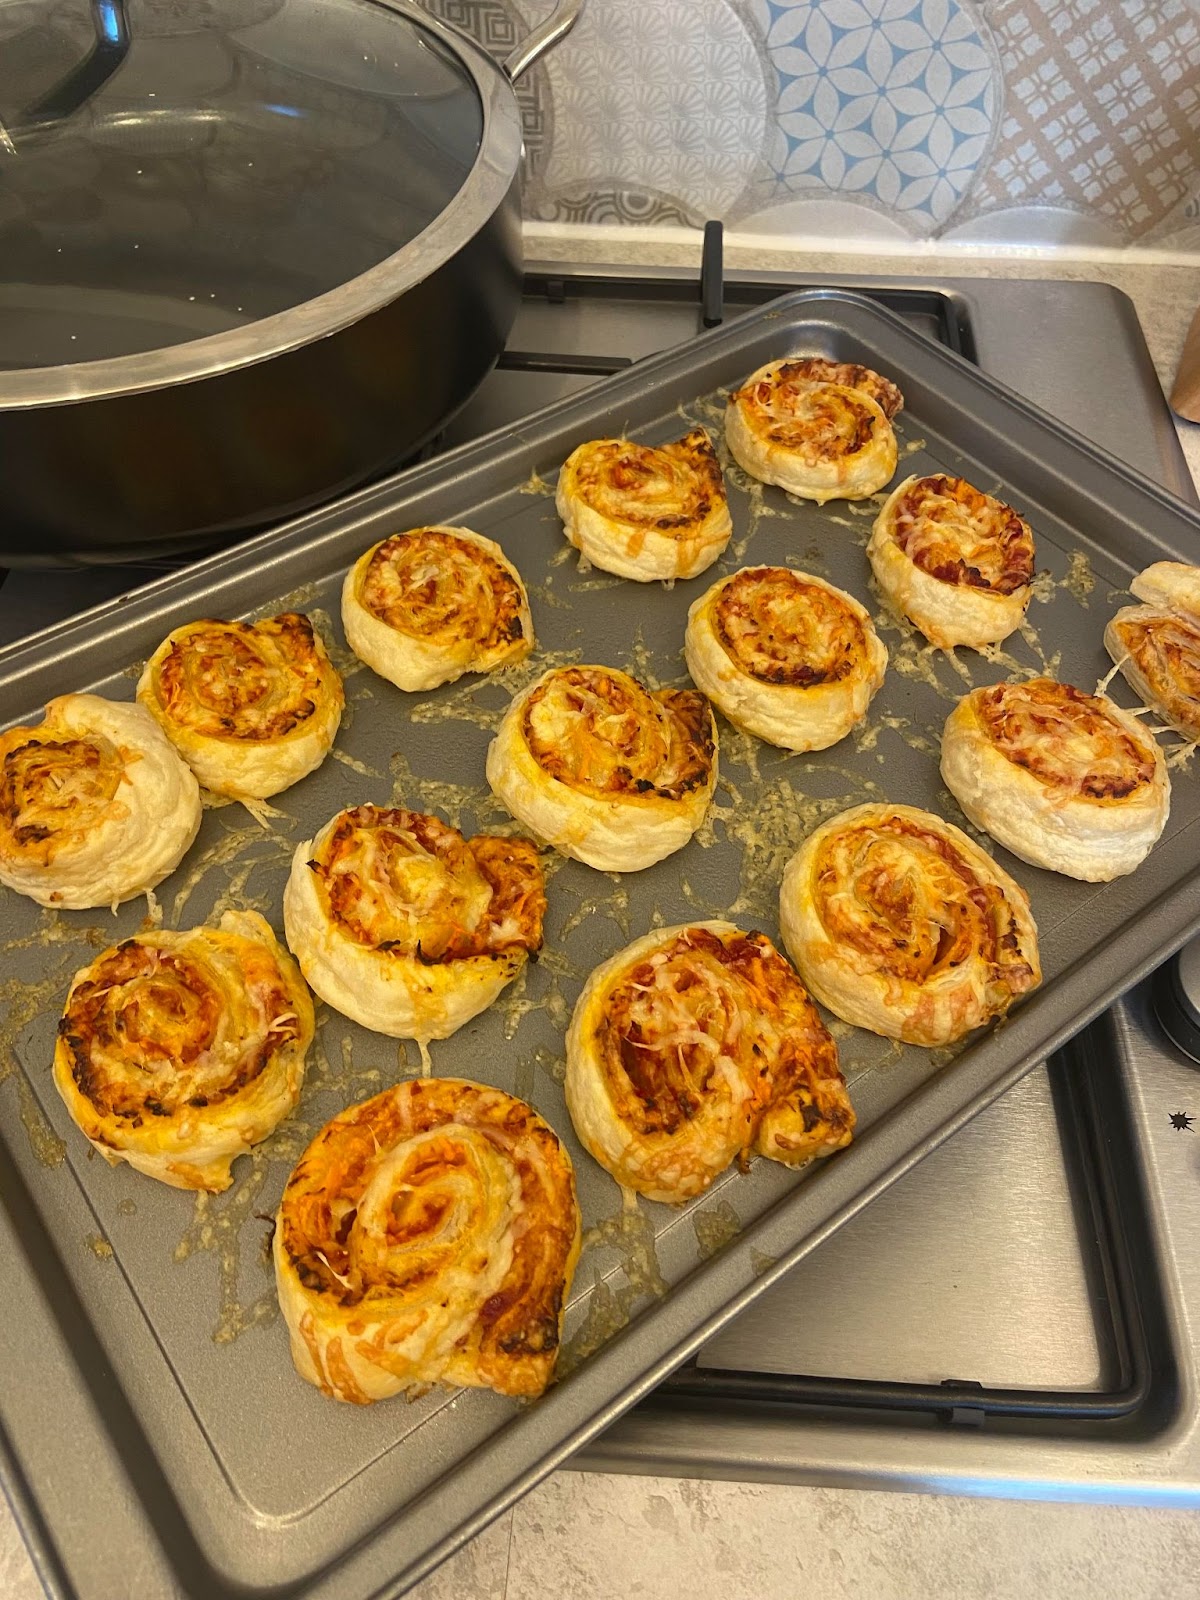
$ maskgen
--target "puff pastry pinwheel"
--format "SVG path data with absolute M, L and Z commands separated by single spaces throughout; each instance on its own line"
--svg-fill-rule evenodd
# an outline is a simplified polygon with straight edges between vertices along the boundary
M 140 707 L 87 694 L 69 694 L 49 702 L 41 726 L 17 726 L 0 735 L 0 881 L 46 907 L 73 909 L 115 905 L 153 888 L 177 866 L 198 832 L 203 810 L 197 781 L 150 716 Z
M 962 645 L 977 647 L 1001 641 L 1020 626 L 1028 606 L 1034 574 L 1034 539 L 1026 522 L 1010 507 L 959 478 L 943 475 L 906 478 L 887 499 L 874 525 L 867 552 L 877 579 L 892 605 L 916 625 L 930 642 L 943 650 Z
M 580 1224 L 571 1160 L 551 1128 L 527 1104 L 493 1088 L 460 1079 L 424 1079 L 401 1084 L 339 1114 L 318 1133 L 287 1182 L 272 1243 L 278 1292 L 297 1371 L 329 1397 L 364 1404 L 404 1392 L 418 1394 L 433 1384 L 487 1387 L 509 1396 L 540 1396 L 554 1371 L 564 1308 L 580 1246 Z
M 968 835 L 932 813 L 904 805 L 868 804 L 845 811 L 813 832 L 785 869 L 780 904 L 783 943 L 812 994 L 843 1020 L 907 1043 L 932 1047 L 952 1043 L 975 1028 L 1002 1016 L 1013 1002 L 1041 982 L 1036 928 L 1025 892 Z
M 695 428 L 677 441 L 653 448 L 627 439 L 593 440 L 575 448 L 559 474 L 555 503 L 568 540 L 593 565 L 623 577 L 641 581 L 687 579 L 703 571 L 722 553 L 733 531 L 722 474 L 712 443 L 705 429 Z
M 1134 871 L 1163 832 L 1169 812 L 1170 783 L 1162 751 L 1136 718 L 1103 695 L 1090 695 L 1047 678 L 980 688 L 964 697 L 948 717 L 942 736 L 941 776 L 970 819 L 1023 861 L 1079 879 L 1099 883 Z
M 256 623 L 203 619 L 173 630 L 149 659 L 136 689 L 139 702 L 152 714 L 206 789 L 235 799 L 264 800 L 288 788 L 319 766 L 332 746 L 344 705 L 343 684 L 309 618 L 299 613 L 287 613 Z
M 577 1132 L 587 1151 L 621 1183 L 654 1200 L 679 1203 L 701 1193 L 734 1159 L 753 1150 L 793 1167 L 849 1144 L 855 1123 L 833 1040 L 793 971 L 763 933 L 745 933 L 727 922 L 714 921 L 661 929 L 636 940 L 592 972 L 577 1002 L 567 1036 L 566 1101 Z
M 648 690 L 623 671 L 601 666 L 577 666 L 551 670 L 512 702 L 487 753 L 486 772 L 491 788 L 515 817 L 562 853 L 604 870 L 623 872 L 646 868 L 684 846 L 704 819 L 716 783 L 718 747 L 715 723 L 707 698 L 694 691 Z
M 745 568 L 717 582 L 689 608 L 684 657 L 694 682 L 734 724 L 769 742 L 794 751 L 822 750 L 843 738 L 866 713 L 871 699 L 884 680 L 888 656 L 864 607 L 853 597 L 820 578 L 781 567 Z
M 258 913 L 226 911 L 217 926 L 139 934 L 105 951 L 74 977 L 59 1026 L 53 1069 L 55 1084 L 72 1117 L 98 1152 L 114 1165 L 122 1161 L 172 1187 L 218 1192 L 231 1185 L 231 1162 L 269 1133 L 297 1104 L 314 1029 L 313 1003 L 296 965 Z
M 349 570 L 342 591 L 342 618 L 348 644 L 357 656 L 381 676 L 406 691 L 424 691 L 455 680 L 467 672 L 487 672 L 523 659 L 534 647 L 534 632 L 527 593 L 519 574 L 496 542 L 464 527 L 433 525 L 394 535 L 372 546 Z
M 1189 740 L 1200 741 L 1200 568 L 1173 562 L 1159 562 L 1144 570 L 1131 584 L 1132 593 L 1144 604 L 1122 608 L 1109 622 L 1103 638 L 1108 652 L 1139 697 Z
M 894 384 L 864 366 L 816 357 L 798 357 L 766 364 L 730 395 L 726 415 L 726 438 L 733 456 L 748 474 L 803 498 L 823 503 L 831 499 L 860 499 L 872 495 L 890 480 L 897 466 L 898 447 L 890 419 L 902 408 L 902 396 Z
M 446 1038 L 490 1005 L 541 945 L 545 902 L 544 880 L 535 845 L 525 838 L 480 835 L 468 839 L 433 815 L 364 805 L 339 812 L 311 841 L 298 846 L 284 894 L 285 935 L 312 989 L 339 1012 L 380 1033 L 423 1041 Z

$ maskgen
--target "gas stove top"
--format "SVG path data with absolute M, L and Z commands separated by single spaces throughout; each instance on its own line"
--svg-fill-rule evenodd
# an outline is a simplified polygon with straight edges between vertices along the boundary
M 1062 1496 L 1200 1501 L 1200 1411 L 1190 1327 L 1200 1316 L 1200 1264 L 1189 1246 L 1200 1211 L 1200 1075 L 1158 1027 L 1144 986 L 831 1238 L 577 1460 L 591 1468 Z M 1025 281 L 882 279 L 739 273 L 697 283 L 690 273 L 532 268 L 506 355 L 434 448 L 446 448 L 497 428 L 514 429 L 533 411 L 788 289 L 820 281 L 861 289 L 1178 494 L 1196 498 L 1132 305 L 1107 285 Z M 8 574 L 0 589 L 0 642 L 7 642 L 148 581 L 167 564 Z

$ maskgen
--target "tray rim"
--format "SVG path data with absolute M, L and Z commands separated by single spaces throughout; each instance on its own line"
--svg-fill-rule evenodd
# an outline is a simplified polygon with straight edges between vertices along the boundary
M 53 666 L 91 653 L 115 637 L 127 641 L 132 626 L 151 621 L 208 585 L 268 570 L 282 554 L 293 565 L 351 537 L 356 523 L 392 502 L 413 499 L 444 484 L 463 482 L 485 468 L 495 471 L 527 455 L 542 432 L 570 429 L 574 418 L 612 407 L 626 394 L 654 390 L 660 377 L 702 363 L 707 355 L 750 342 L 763 322 L 798 319 L 805 310 L 839 306 L 875 322 L 929 359 L 963 369 L 968 380 L 1116 476 L 1144 502 L 1149 499 L 1199 533 L 1200 518 L 1188 505 L 959 357 L 915 333 L 896 315 L 851 290 L 806 288 L 745 314 L 682 347 L 648 358 L 602 387 L 540 409 L 515 429 L 496 432 L 155 582 L 126 599 L 114 600 L 0 651 L 0 681 L 11 687 L 10 666 L 21 686 Z M 1183 925 L 1170 912 L 1199 868 L 1152 901 L 1136 924 L 1125 925 L 1104 952 L 1118 976 L 1057 1027 L 1041 1031 L 1034 1026 L 1061 991 L 1079 986 L 1078 961 L 1023 1008 L 1003 1030 L 1017 1049 L 1011 1063 L 968 1096 L 948 1093 L 956 1074 L 928 1081 L 935 1100 L 954 1103 L 923 1137 L 896 1150 L 900 1124 L 920 1109 L 903 1105 L 867 1129 L 852 1148 L 865 1152 L 847 1174 L 845 1158 L 819 1174 L 825 1216 L 799 1243 L 783 1250 L 769 1270 L 751 1275 L 745 1269 L 751 1244 L 771 1244 L 800 1188 L 742 1232 L 735 1247 L 683 1280 L 670 1294 L 671 1305 L 696 1298 L 697 1285 L 725 1280 L 729 1291 L 721 1305 L 641 1369 L 641 1375 L 567 1430 L 552 1448 L 377 1593 L 396 1593 L 419 1578 L 629 1406 L 804 1255 L 1074 1033 L 1200 926 L 1200 908 Z M 566 1396 L 599 1387 L 643 1319 L 638 1319 L 540 1404 L 539 1412 Z M 371 1542 L 381 1544 L 396 1534 L 406 1512 L 437 1491 L 437 1484 L 381 1526 Z M 323 1588 L 327 1567 L 300 1580 L 304 1587 Z M 458 1479 L 488 1451 L 485 1443 L 463 1463 Z

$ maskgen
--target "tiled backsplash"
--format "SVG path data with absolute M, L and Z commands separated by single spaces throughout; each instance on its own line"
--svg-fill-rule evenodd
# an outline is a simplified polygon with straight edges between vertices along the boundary
M 740 232 L 820 245 L 904 246 L 931 239 L 974 245 L 1154 248 L 1200 257 L 1200 0 L 589 0 L 576 30 L 521 81 L 528 158 L 525 209 L 529 219 L 575 223 L 696 224 L 715 216 Z M 499 55 L 550 9 L 551 0 L 423 0 L 429 10 L 468 29 Z

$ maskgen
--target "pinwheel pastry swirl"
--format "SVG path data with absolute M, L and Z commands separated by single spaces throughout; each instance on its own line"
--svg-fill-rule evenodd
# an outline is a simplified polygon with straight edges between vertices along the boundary
M 299 1374 L 333 1398 L 363 1404 L 401 1393 L 418 1394 L 432 1385 L 487 1387 L 512 1397 L 541 1395 L 554 1370 L 564 1308 L 580 1246 L 580 1221 L 570 1158 L 550 1127 L 527 1105 L 498 1090 L 460 1079 L 426 1079 L 403 1083 L 338 1115 L 319 1132 L 288 1180 L 272 1241 L 279 1298 Z
M 151 889 L 176 867 L 196 836 L 203 812 L 197 781 L 152 719 L 142 708 L 87 694 L 71 694 L 49 702 L 41 726 L 11 728 L 0 736 L 0 881 L 45 906 L 69 909 L 112 906 Z
M 137 687 L 138 700 L 152 714 L 206 789 L 235 799 L 263 800 L 289 787 L 319 766 L 333 743 L 344 705 L 343 685 L 309 619 L 300 613 L 286 613 L 257 623 L 203 619 L 174 630 L 149 659 Z
M 977 647 L 1001 641 L 1020 626 L 1028 606 L 1034 574 L 1034 540 L 1028 525 L 1013 509 L 958 477 L 934 475 L 908 478 L 889 495 L 874 525 L 867 552 L 877 579 L 892 606 L 914 623 L 933 645 L 946 649 L 961 645 Z
M 627 439 L 594 440 L 576 447 L 560 471 L 555 501 L 568 540 L 593 565 L 626 578 L 647 581 L 694 577 L 713 563 L 727 544 L 733 530 L 721 471 L 710 437 L 699 427 L 677 441 L 653 448 Z
M 872 495 L 889 481 L 897 467 L 898 448 L 891 420 L 904 404 L 899 389 L 887 379 L 859 364 L 834 362 L 818 357 L 798 357 L 766 364 L 730 395 L 726 415 L 726 438 L 733 456 L 747 473 L 802 498 L 823 503 L 831 499 L 860 499 Z
M 1103 638 L 1108 652 L 1138 696 L 1188 740 L 1200 742 L 1200 568 L 1173 562 L 1160 562 L 1144 570 L 1130 585 L 1132 592 L 1144 604 L 1122 608 L 1110 621 Z
M 342 619 L 348 643 L 357 656 L 380 675 L 405 691 L 424 691 L 454 680 L 468 672 L 487 672 L 522 660 L 534 647 L 534 632 L 527 593 L 519 574 L 496 542 L 464 527 L 433 525 L 394 535 L 374 545 L 350 569 L 342 589 Z
M 493 1002 L 541 945 L 545 905 L 544 880 L 535 845 L 525 838 L 479 835 L 469 839 L 431 814 L 364 805 L 339 812 L 311 841 L 298 846 L 283 896 L 287 940 L 314 992 L 342 1013 L 380 1033 L 423 1041 L 446 1038 Z
M 567 1039 L 566 1099 L 583 1146 L 622 1184 L 654 1200 L 679 1203 L 700 1193 L 735 1159 L 755 1151 L 794 1167 L 849 1144 L 855 1120 L 838 1063 L 837 1048 L 793 971 L 763 933 L 745 933 L 728 922 L 714 921 L 657 930 L 635 941 L 592 972 L 575 1008 Z
M 268 1134 L 297 1104 L 314 1027 L 312 1000 L 296 966 L 261 915 L 230 911 L 213 927 L 141 933 L 106 951 L 73 979 L 59 1027 L 53 1067 L 55 1084 L 74 1121 L 111 1165 L 122 1161 L 172 1187 L 217 1192 L 230 1186 L 232 1161 Z
M 715 724 L 709 702 L 697 691 L 648 690 L 626 673 L 600 665 L 553 669 L 512 702 L 488 751 L 486 770 L 491 788 L 515 817 L 564 854 L 608 871 L 632 871 L 650 866 L 685 845 L 705 816 L 716 783 L 718 750 Z
M 963 698 L 947 719 L 942 738 L 941 775 L 969 818 L 1022 860 L 1085 881 L 1102 882 L 1133 871 L 1161 835 L 1169 813 L 1170 783 L 1162 751 L 1136 718 L 1103 695 L 1090 695 L 1049 678 L 981 687 Z
M 689 609 L 684 654 L 693 681 L 734 724 L 771 743 L 794 751 L 822 750 L 844 737 L 866 713 L 871 699 L 883 682 L 888 657 L 865 608 L 850 595 L 817 577 L 780 567 L 745 568 L 711 586 Z
M 780 910 L 784 944 L 814 996 L 846 1021 L 915 1045 L 942 1046 L 1003 1015 L 1012 1003 L 1041 982 L 1036 929 L 1026 893 L 965 833 L 929 812 L 902 805 L 868 804 L 848 810 L 817 829 L 788 863 L 782 884 Z

